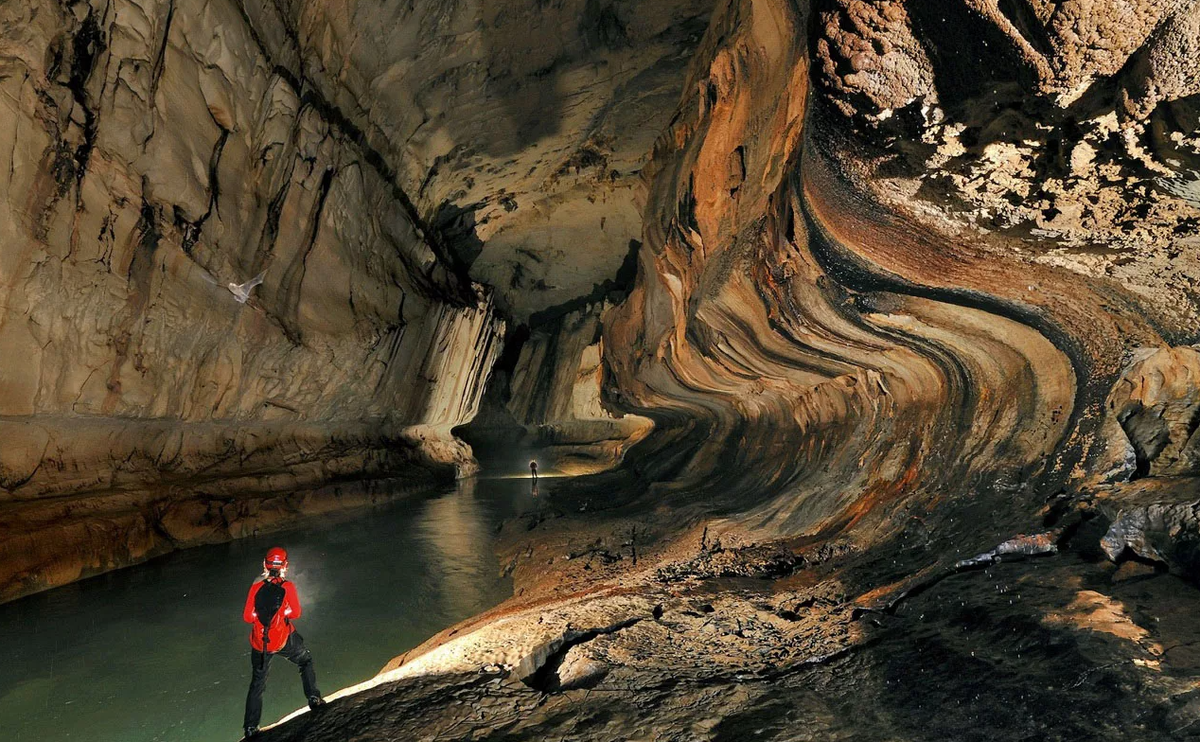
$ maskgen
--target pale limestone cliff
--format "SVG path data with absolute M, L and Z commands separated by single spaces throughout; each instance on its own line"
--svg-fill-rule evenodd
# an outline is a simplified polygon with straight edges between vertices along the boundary
M 5 523 L 0 596 L 9 597 L 211 537 L 210 529 L 234 536 L 270 524 L 266 517 L 215 524 L 203 511 L 238 506 L 238 499 L 341 479 L 406 474 L 419 480 L 471 472 L 471 453 L 448 432 L 474 416 L 503 331 L 487 291 L 455 272 L 390 171 L 339 112 L 268 54 L 238 2 L 6 3 L 0 39 L 0 127 L 5 132 L 0 193 L 0 425 L 0 500 Z M 264 281 L 243 304 L 225 286 L 261 273 Z M 99 526 L 103 538 L 80 535 Z

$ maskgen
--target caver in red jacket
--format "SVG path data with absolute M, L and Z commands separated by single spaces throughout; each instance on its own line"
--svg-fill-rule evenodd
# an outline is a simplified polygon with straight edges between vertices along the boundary
M 255 599 L 258 592 L 268 581 L 273 582 L 283 588 L 285 593 L 282 605 L 268 626 L 266 652 L 279 652 L 295 629 L 291 624 L 291 620 L 301 617 L 302 609 L 295 586 L 292 582 L 278 578 L 269 578 L 252 584 L 245 604 L 243 618 L 245 622 L 253 625 L 250 634 L 250 643 L 254 650 L 263 651 L 263 631 L 255 609 Z

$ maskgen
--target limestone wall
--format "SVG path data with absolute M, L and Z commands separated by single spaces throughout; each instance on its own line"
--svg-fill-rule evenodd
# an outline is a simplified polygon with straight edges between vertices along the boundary
M 286 487 L 312 487 L 337 477 L 408 472 L 418 480 L 469 472 L 470 452 L 448 432 L 475 414 L 502 330 L 487 290 L 456 274 L 389 169 L 343 114 L 269 51 L 238 2 L 96 0 L 69 4 L 38 0 L 0 6 L 0 326 L 0 502 L 7 528 L 39 541 L 59 539 L 55 559 L 71 561 L 76 524 L 116 522 L 131 512 L 153 535 L 144 546 L 84 549 L 74 570 L 50 566 L 45 551 L 6 545 L 0 564 L 0 598 L 18 594 L 191 542 L 188 528 L 161 528 L 161 502 L 261 495 Z M 262 282 L 242 304 L 228 288 L 262 273 Z

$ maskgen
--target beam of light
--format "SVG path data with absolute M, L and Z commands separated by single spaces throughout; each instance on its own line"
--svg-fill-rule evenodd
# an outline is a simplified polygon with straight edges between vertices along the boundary
M 524 616 L 519 614 L 502 618 L 485 626 L 460 635 L 398 667 L 357 684 L 347 687 L 325 696 L 326 701 L 331 703 L 342 698 L 355 695 L 384 684 L 410 678 L 447 674 L 477 672 L 485 665 L 512 665 L 517 661 L 504 650 L 480 650 L 480 645 L 473 642 L 481 630 L 506 632 L 506 625 L 519 622 Z M 268 731 L 310 711 L 308 707 L 302 707 L 263 729 Z
M 523 473 L 521 474 L 482 474 L 476 475 L 476 479 L 483 480 L 533 480 L 532 474 Z M 539 472 L 537 480 L 547 479 L 564 478 L 571 478 L 579 475 L 563 473 L 544 473 Z

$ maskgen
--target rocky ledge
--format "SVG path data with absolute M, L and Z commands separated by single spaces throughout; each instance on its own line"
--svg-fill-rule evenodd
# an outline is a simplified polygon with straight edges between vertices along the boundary
M 691 532 L 640 557 L 628 538 L 602 537 L 589 553 L 567 552 L 536 538 L 528 560 L 546 562 L 545 573 L 587 584 L 583 591 L 546 600 L 517 599 L 392 661 L 371 681 L 340 691 L 320 713 L 299 713 L 262 734 L 270 740 L 555 738 L 619 741 L 644 734 L 666 739 L 1099 739 L 1189 740 L 1200 720 L 1200 699 L 1193 679 L 1200 670 L 1194 574 L 1185 578 L 1123 556 L 1110 560 L 1100 557 L 1104 512 L 1089 505 L 1071 508 L 1051 530 L 1012 537 L 977 555 L 967 528 L 961 543 L 920 545 L 921 552 L 938 546 L 942 564 L 919 566 L 910 543 L 891 552 L 899 558 L 882 560 L 877 551 L 851 537 L 817 544 L 747 542 L 731 533 Z

